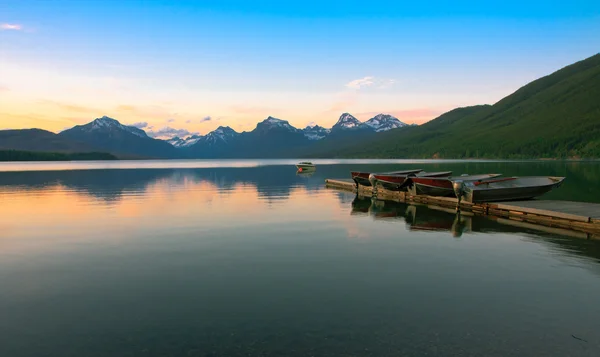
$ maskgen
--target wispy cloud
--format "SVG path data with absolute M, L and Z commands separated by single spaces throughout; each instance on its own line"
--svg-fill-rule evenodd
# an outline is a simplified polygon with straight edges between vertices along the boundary
M 95 108 L 73 104 L 54 101 L 52 100 L 40 100 L 39 103 L 44 104 L 48 104 L 59 108 L 63 111 L 68 112 L 97 115 L 101 113 L 102 111 Z
M 136 127 L 140 129 L 146 128 L 148 127 L 148 123 L 146 122 L 136 122 L 138 123 L 134 123 L 129 126 L 131 126 Z
M 346 87 L 353 89 L 359 89 L 363 87 L 367 87 L 373 85 L 373 81 L 374 77 L 370 76 L 367 76 L 362 78 L 353 80 L 347 83 Z
M 175 136 L 182 137 L 193 135 L 199 135 L 199 132 L 191 132 L 186 129 L 178 129 L 170 127 L 164 127 L 156 131 L 151 130 L 147 131 L 147 135 L 156 138 L 171 138 Z
M 169 123 L 175 122 L 175 119 L 171 118 L 166 121 Z
M 326 112 L 335 112 L 335 113 L 347 111 L 354 105 L 358 102 L 359 98 L 358 94 L 353 91 L 346 92 L 337 94 L 337 98 L 331 106 Z
M 211 116 L 207 116 L 203 118 L 199 121 L 202 123 L 203 122 L 207 122 L 212 120 Z
M 365 76 L 365 77 L 353 80 L 349 82 L 344 86 L 351 89 L 358 90 L 362 88 L 369 87 L 381 88 L 382 89 L 390 87 L 396 83 L 395 79 L 378 78 L 371 76 Z
M 394 79 L 384 79 L 378 81 L 378 88 L 382 88 L 383 89 L 388 88 L 392 86 L 396 83 L 396 80 Z
M 20 31 L 24 29 L 24 27 L 20 24 L 13 24 L 7 23 L 4 23 L 0 24 L 0 30 L 7 30 Z

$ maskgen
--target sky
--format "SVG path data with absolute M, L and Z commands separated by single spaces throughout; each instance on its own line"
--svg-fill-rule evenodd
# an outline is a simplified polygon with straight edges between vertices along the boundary
M 205 134 L 221 125 L 248 132 L 268 116 L 284 119 L 299 128 L 316 124 L 330 128 L 345 111 L 364 121 L 379 113 L 392 114 L 404 122 L 421 124 L 453 108 L 481 104 L 493 104 L 529 82 L 600 52 L 600 1 L 406 1 L 271 1 L 221 0 L 215 1 L 169 0 L 0 0 L 0 129 L 36 127 L 56 132 L 107 115 L 127 124 L 133 124 L 156 136 Z

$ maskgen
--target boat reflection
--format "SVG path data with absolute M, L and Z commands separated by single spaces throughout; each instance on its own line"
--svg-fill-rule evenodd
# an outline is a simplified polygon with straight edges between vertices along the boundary
M 310 177 L 314 175 L 316 171 L 317 170 L 309 170 L 303 169 L 299 169 L 296 171 L 296 175 L 302 177 Z
M 370 216 L 375 220 L 403 220 L 410 231 L 450 231 L 454 237 L 460 237 L 463 233 L 471 230 L 471 217 L 460 214 L 456 214 L 454 210 L 448 210 L 441 208 L 437 210 L 422 206 L 391 201 L 387 201 L 379 200 L 369 197 L 357 195 L 352 203 L 351 215 L 361 215 Z
M 548 236 L 555 236 L 588 239 L 600 239 L 598 235 L 579 231 L 541 225 L 498 217 L 474 215 L 470 212 L 458 212 L 454 210 L 437 206 L 414 203 L 404 203 L 378 200 L 374 198 L 357 195 L 352 202 L 351 215 L 362 215 L 369 216 L 376 220 L 400 220 L 404 221 L 409 231 L 417 231 L 448 232 L 455 237 L 460 237 L 465 233 L 475 232 L 494 233 L 521 233 Z

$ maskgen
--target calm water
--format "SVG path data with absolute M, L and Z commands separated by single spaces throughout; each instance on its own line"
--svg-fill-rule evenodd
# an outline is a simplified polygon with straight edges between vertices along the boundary
M 396 356 L 405 355 L 450 356 L 599 356 L 600 346 L 600 242 L 575 233 L 441 211 L 419 206 L 379 202 L 323 187 L 325 177 L 348 177 L 349 169 L 382 170 L 418 166 L 426 170 L 453 170 L 455 174 L 493 172 L 509 175 L 567 175 L 564 185 L 544 198 L 600 202 L 600 162 L 422 162 L 400 164 L 322 160 L 313 176 L 297 175 L 291 161 L 266 161 L 122 162 L 116 163 L 0 164 L 0 182 L 0 356 Z

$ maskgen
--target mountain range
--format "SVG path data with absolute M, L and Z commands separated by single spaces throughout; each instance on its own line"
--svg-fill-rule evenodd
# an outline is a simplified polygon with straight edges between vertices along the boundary
M 487 104 L 454 109 L 422 125 L 407 125 L 390 115 L 380 114 L 362 123 L 349 113 L 343 113 L 331 128 L 324 128 L 318 125 L 296 128 L 287 121 L 270 116 L 257 124 L 252 131 L 238 133 L 228 126 L 221 126 L 208 134 L 162 140 L 150 137 L 142 129 L 122 124 L 113 118 L 103 117 L 56 134 L 40 129 L 10 130 L 0 131 L 0 150 L 36 151 L 65 153 L 82 152 L 106 152 L 121 158 L 279 158 L 288 157 L 443 158 L 600 158 L 600 60 L 600 53 L 529 83 L 491 106 Z
M 360 121 L 348 113 L 343 113 L 336 124 L 329 129 L 316 125 L 308 126 L 303 129 L 295 128 L 288 121 L 270 116 L 257 124 L 254 130 L 240 133 L 227 126 L 221 126 L 205 135 L 193 135 L 185 138 L 175 137 L 165 140 L 149 137 L 145 131 L 133 126 L 124 125 L 115 119 L 105 116 L 94 120 L 84 125 L 79 125 L 56 134 L 40 129 L 12 130 L 0 131 L 0 149 L 43 151 L 51 151 L 60 153 L 101 151 L 113 154 L 121 158 L 158 158 L 162 159 L 185 158 L 244 158 L 289 157 L 309 148 L 319 141 L 326 141 L 330 138 L 347 137 L 358 135 L 366 137 L 371 134 L 407 126 L 395 117 L 385 114 L 380 114 L 364 122 Z

